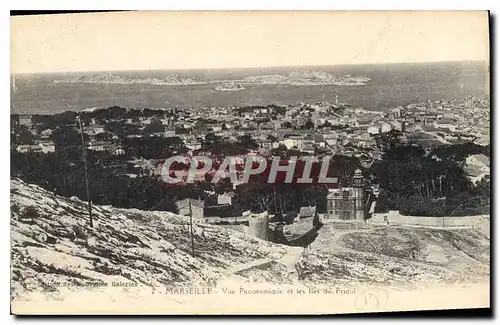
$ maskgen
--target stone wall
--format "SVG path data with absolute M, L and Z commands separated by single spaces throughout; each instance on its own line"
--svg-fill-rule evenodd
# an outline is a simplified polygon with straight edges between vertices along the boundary
M 367 220 L 367 223 L 378 224 L 421 226 L 428 227 L 469 227 L 473 228 L 485 223 L 489 222 L 490 215 L 464 216 L 451 216 L 439 217 L 417 216 L 408 216 L 402 215 L 397 211 L 390 211 L 387 213 L 374 213 L 371 218 Z

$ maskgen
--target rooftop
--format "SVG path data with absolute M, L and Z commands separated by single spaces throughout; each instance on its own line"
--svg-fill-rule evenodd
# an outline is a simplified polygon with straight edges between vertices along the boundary
M 306 207 L 302 207 L 300 208 L 299 217 L 300 218 L 314 217 L 316 213 L 316 206 L 310 206 Z
M 177 208 L 180 209 L 187 207 L 188 207 L 190 202 L 191 202 L 191 206 L 194 207 L 204 208 L 204 202 L 201 200 L 200 200 L 188 198 L 178 201 L 175 203 Z
M 473 158 L 477 160 L 483 164 L 489 167 L 490 165 L 490 158 L 483 154 L 475 154 L 477 155 L 473 155 L 469 156 L 469 158 Z

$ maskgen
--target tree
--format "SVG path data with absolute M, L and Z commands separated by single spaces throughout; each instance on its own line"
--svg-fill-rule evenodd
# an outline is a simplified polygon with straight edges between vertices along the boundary
M 152 134 L 159 133 L 163 133 L 164 131 L 165 130 L 163 125 L 160 120 L 156 119 L 154 119 L 150 124 L 146 126 L 143 132 L 144 136 L 151 136 Z
M 30 145 L 34 144 L 34 138 L 33 134 L 29 131 L 27 127 L 22 125 L 18 125 L 13 128 L 13 132 L 11 136 L 11 142 L 14 146 L 21 145 Z
M 381 188 L 387 191 L 387 205 L 391 208 L 397 208 L 408 214 L 417 215 L 445 215 L 452 212 L 456 214 L 459 206 L 467 207 L 473 210 L 469 199 L 476 196 L 475 190 L 464 171 L 457 162 L 450 160 L 439 161 L 427 156 L 421 147 L 406 145 L 388 149 L 384 154 L 381 161 L 374 163 L 371 168 L 371 172 L 380 182 Z
M 377 146 L 383 150 L 391 149 L 392 148 L 402 145 L 403 132 L 394 129 L 390 131 L 385 133 L 375 135 L 375 140 L 377 144 Z
M 471 155 L 478 154 L 483 154 L 490 157 L 490 146 L 482 146 L 474 143 L 468 142 L 467 143 L 448 145 L 444 145 L 437 148 L 431 151 L 430 156 L 435 156 L 441 159 L 450 159 L 459 162 L 464 162 L 467 157 Z
M 220 142 L 221 138 L 213 133 L 207 133 L 205 136 L 205 141 L 208 142 L 214 143 L 215 142 Z
M 302 152 L 299 150 L 295 148 L 289 148 L 291 149 L 287 150 L 286 155 L 288 157 L 298 157 L 302 156 Z
M 380 191 L 377 198 L 377 202 L 375 208 L 375 213 L 385 213 L 389 211 L 390 209 L 389 205 L 388 194 L 386 190 L 380 190 Z
M 277 148 L 273 148 L 271 151 L 271 155 L 275 156 L 279 156 L 284 158 L 286 156 L 287 148 L 285 145 L 281 144 L 279 144 Z
M 247 149 L 254 150 L 258 148 L 259 147 L 257 143 L 254 139 L 252 139 L 250 135 L 247 134 L 239 137 L 238 138 L 239 144 L 240 144 L 242 148 Z
M 421 146 L 409 145 L 404 146 L 398 146 L 400 147 L 394 146 L 390 147 L 389 149 L 385 151 L 382 157 L 383 160 L 391 161 L 392 160 L 404 160 L 419 159 L 425 155 L 425 150 Z
M 308 119 L 304 125 L 303 126 L 304 129 L 314 129 L 314 123 L 310 120 L 312 119 Z
M 95 140 L 98 141 L 110 141 L 114 135 L 113 133 L 106 131 L 105 132 L 99 133 L 95 135 Z
M 64 125 L 59 127 L 54 130 L 51 136 L 52 141 L 54 142 L 56 151 L 57 151 L 71 147 L 81 146 L 81 137 L 80 133 L 73 126 Z M 84 138 L 86 137 L 88 140 L 88 136 L 85 135 Z
M 134 134 L 133 132 L 129 133 L 127 131 L 123 123 L 119 122 L 114 122 L 112 123 L 108 123 L 107 126 L 108 131 L 114 134 L 120 139 L 121 139 L 125 138 L 127 134 Z

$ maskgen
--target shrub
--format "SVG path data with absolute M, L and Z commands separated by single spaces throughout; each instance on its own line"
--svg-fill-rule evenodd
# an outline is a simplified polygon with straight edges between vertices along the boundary
M 404 215 L 425 216 L 442 216 L 446 215 L 447 208 L 444 200 L 423 199 L 419 197 L 412 196 L 407 198 L 401 199 L 399 203 L 399 209 L 400 213 Z
M 489 214 L 490 207 L 490 203 L 488 198 L 478 196 L 474 197 L 466 197 L 468 196 L 454 198 L 450 198 L 443 200 L 429 199 L 412 196 L 399 200 L 399 210 L 402 215 L 425 216 L 466 216 L 484 214 Z
M 34 206 L 28 206 L 24 208 L 22 216 L 26 218 L 38 218 L 40 215 L 36 207 Z

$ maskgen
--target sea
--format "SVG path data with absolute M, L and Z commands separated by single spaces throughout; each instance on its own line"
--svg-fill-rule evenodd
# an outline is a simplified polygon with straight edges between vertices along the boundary
M 230 92 L 217 91 L 214 84 L 177 85 L 126 84 L 54 83 L 54 80 L 83 76 L 100 72 L 70 73 L 24 74 L 11 76 L 11 113 L 46 114 L 53 114 L 65 111 L 81 111 L 88 108 L 118 106 L 130 108 L 191 108 L 219 106 L 227 107 L 276 104 L 281 105 L 295 104 L 299 102 L 312 103 L 323 101 L 334 103 L 337 94 L 340 102 L 365 109 L 382 111 L 397 106 L 426 101 L 461 99 L 470 96 L 485 99 L 489 99 L 489 65 L 485 62 L 473 61 L 455 62 L 412 63 L 292 67 L 232 69 L 124 71 L 110 72 L 126 78 L 160 78 L 175 73 L 187 77 L 199 77 L 209 81 L 226 80 L 240 80 L 250 76 L 278 74 L 286 75 L 293 71 L 323 71 L 338 76 L 369 77 L 370 81 L 365 85 L 348 86 L 326 85 L 244 84 L 245 90 Z

